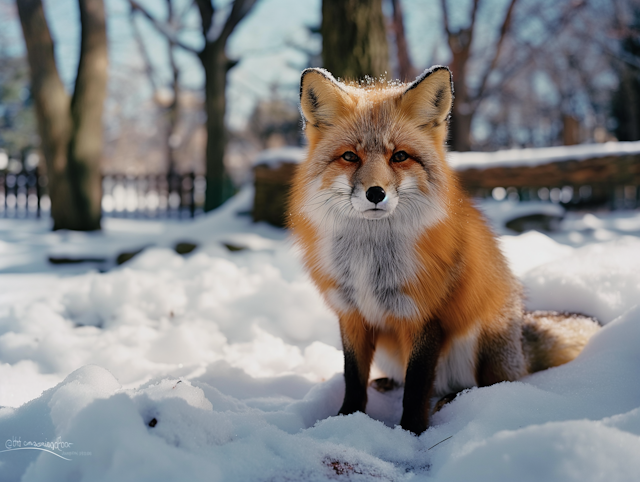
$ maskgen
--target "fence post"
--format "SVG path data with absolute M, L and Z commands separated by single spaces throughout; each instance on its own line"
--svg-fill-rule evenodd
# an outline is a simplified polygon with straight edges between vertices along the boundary
M 191 183 L 190 184 L 191 187 L 190 192 L 190 217 L 195 219 L 195 173 L 191 172 L 189 175 Z

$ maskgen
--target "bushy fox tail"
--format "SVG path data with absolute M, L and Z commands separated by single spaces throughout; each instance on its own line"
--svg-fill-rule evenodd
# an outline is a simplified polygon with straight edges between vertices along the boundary
M 594 318 L 579 314 L 548 311 L 534 311 L 525 313 L 522 331 L 522 339 L 523 349 L 530 373 L 567 363 L 575 358 L 582 350 L 588 341 L 600 328 L 599 322 Z

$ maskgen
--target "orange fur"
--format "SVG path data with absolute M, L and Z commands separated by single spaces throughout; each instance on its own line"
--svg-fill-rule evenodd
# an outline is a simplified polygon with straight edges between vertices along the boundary
M 402 370 L 401 378 L 418 355 L 428 358 L 421 346 L 436 351 L 437 373 L 430 378 L 437 392 L 519 378 L 532 369 L 525 356 L 534 356 L 521 346 L 521 327 L 524 316 L 520 283 L 513 276 L 487 224 L 462 191 L 446 159 L 447 120 L 453 97 L 448 69 L 433 68 L 411 84 L 361 86 L 338 83 L 328 72 L 313 68 L 302 73 L 301 104 L 309 146 L 307 159 L 296 172 L 290 199 L 289 226 L 303 254 L 304 265 L 331 308 L 338 314 L 345 352 L 345 378 L 351 363 L 357 370 L 359 384 L 367 382 L 374 352 L 381 351 Z M 382 202 L 369 196 L 372 188 L 385 193 Z M 433 340 L 426 344 L 421 334 L 429 332 Z M 354 397 L 366 397 L 358 385 Z M 348 394 L 341 413 L 348 413 L 347 404 Z M 440 326 L 436 330 L 424 328 L 433 324 Z

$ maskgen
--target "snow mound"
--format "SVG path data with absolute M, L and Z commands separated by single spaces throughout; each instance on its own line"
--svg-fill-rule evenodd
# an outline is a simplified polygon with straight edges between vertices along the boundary
M 585 313 L 596 317 L 603 323 L 609 322 L 640 302 L 640 241 L 636 238 L 627 237 L 613 241 L 586 246 L 578 249 L 571 255 L 554 261 L 527 272 L 522 279 L 527 289 L 528 301 L 527 306 L 531 309 L 547 309 Z
M 433 418 L 433 426 L 419 438 L 361 413 L 335 417 L 345 387 L 341 375 L 312 387 L 301 400 L 243 401 L 202 380 L 164 379 L 125 391 L 106 370 L 92 366 L 81 368 L 41 397 L 18 408 L 0 410 L 0 432 L 27 440 L 54 439 L 72 446 L 58 451 L 67 461 L 42 451 L 3 452 L 3 480 L 39 481 L 44 480 L 223 480 L 232 481 L 255 480 L 404 480 L 427 477 L 434 480 L 543 480 L 584 481 L 631 480 L 640 468 L 636 453 L 640 448 L 640 388 L 633 377 L 640 362 L 640 308 L 635 308 L 605 327 L 574 362 L 515 382 L 465 391 Z M 370 388 L 371 398 L 399 419 L 401 389 L 376 396 Z

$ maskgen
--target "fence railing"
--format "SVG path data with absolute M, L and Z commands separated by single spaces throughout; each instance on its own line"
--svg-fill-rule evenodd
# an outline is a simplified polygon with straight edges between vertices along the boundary
M 192 173 L 182 174 L 133 176 L 123 175 L 104 175 L 102 179 L 102 212 L 105 217 L 176 219 L 187 219 L 192 218 L 203 212 L 206 188 L 206 180 L 203 176 Z M 49 215 L 51 204 L 48 193 L 46 176 L 38 174 L 37 169 L 29 170 L 24 169 L 18 172 L 0 171 L 0 218 L 35 218 Z
M 104 175 L 103 180 L 103 188 L 102 207 L 103 215 L 112 217 L 173 218 L 179 219 L 192 218 L 203 212 L 206 188 L 206 180 L 204 176 L 190 173 L 186 174 L 130 176 L 122 175 Z
M 45 176 L 39 176 L 37 170 L 22 170 L 18 172 L 0 171 L 0 217 L 12 217 L 16 218 L 39 217 L 42 211 L 48 212 L 50 208 L 50 201 L 46 191 L 46 186 L 47 180 Z

